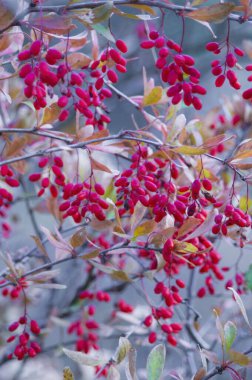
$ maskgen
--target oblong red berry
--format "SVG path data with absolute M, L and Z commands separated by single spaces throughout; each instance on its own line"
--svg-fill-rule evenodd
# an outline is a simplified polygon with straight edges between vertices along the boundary
M 119 39 L 119 40 L 116 41 L 116 46 L 122 53 L 126 53 L 128 50 L 128 48 L 125 42 L 124 41 Z

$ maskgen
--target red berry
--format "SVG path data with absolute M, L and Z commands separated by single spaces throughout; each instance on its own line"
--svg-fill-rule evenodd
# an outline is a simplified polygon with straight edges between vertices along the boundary
M 117 40 L 116 42 L 116 46 L 122 53 L 126 53 L 128 50 L 127 46 L 124 41 L 120 40 Z

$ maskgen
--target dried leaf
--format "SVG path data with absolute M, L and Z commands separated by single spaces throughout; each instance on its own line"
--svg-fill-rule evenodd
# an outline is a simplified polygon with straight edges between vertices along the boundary
M 187 240 L 189 240 L 204 234 L 209 231 L 210 227 L 211 229 L 214 222 L 214 219 L 217 211 L 213 210 L 210 212 L 209 212 L 207 217 L 203 223 L 194 231 L 188 236 L 187 235 Z
M 90 57 L 83 53 L 78 52 L 74 52 L 76 53 L 69 54 L 67 58 L 67 61 L 70 66 L 75 69 L 81 69 L 84 67 L 88 66 L 92 60 L 91 59 Z
M 85 242 L 87 237 L 86 229 L 87 228 L 83 227 L 73 234 L 69 242 L 74 248 L 82 246 L 84 242 Z
M 196 228 L 201 222 L 198 218 L 193 217 L 189 217 L 189 218 L 185 220 L 185 221 L 182 225 L 178 230 L 177 238 L 181 237 L 187 234 Z
M 147 380 L 157 380 L 161 379 L 161 378 L 164 368 L 166 353 L 166 349 L 164 345 L 163 344 L 159 344 L 153 348 L 148 356 L 147 361 Z
M 140 9 L 140 10 L 150 14 L 154 16 L 156 16 L 156 12 L 155 11 L 152 7 L 142 4 L 127 4 L 127 7 L 135 8 L 136 9 Z
M 198 369 L 192 380 L 202 380 L 206 374 L 206 371 L 204 367 L 202 367 Z
M 74 376 L 70 368 L 69 367 L 65 367 L 67 368 L 64 368 L 63 373 L 63 380 L 74 380 Z
M 83 254 L 85 255 L 78 256 L 81 258 L 86 260 L 93 259 L 99 256 L 100 252 L 101 252 L 100 249 L 95 249 L 97 250 L 94 250 L 88 253 Z
M 136 362 L 136 357 L 137 353 L 135 348 L 131 347 L 129 350 L 128 355 L 128 359 L 127 364 L 125 368 L 125 372 L 127 379 L 128 380 L 137 380 Z
M 97 170 L 105 172 L 112 174 L 112 171 L 105 165 L 99 162 L 92 157 L 90 157 L 90 159 L 92 170 Z
M 115 365 L 111 365 L 109 368 L 108 374 L 107 375 L 106 380 L 120 380 L 121 376 L 120 377 L 120 372 L 118 370 Z
M 3 29 L 9 26 L 13 20 L 15 16 L 16 10 L 15 5 L 17 3 L 12 2 L 9 0 L 0 0 L 0 29 Z
M 120 337 L 119 340 L 119 344 L 115 354 L 115 360 L 116 364 L 120 364 L 126 357 L 128 353 L 131 348 L 132 347 L 130 342 L 127 338 L 123 337 Z
M 55 122 L 58 118 L 62 110 L 57 104 L 58 103 L 53 103 L 48 107 L 47 107 L 44 109 L 42 118 L 41 125 L 46 124 L 51 124 Z
M 30 17 L 29 21 L 30 25 L 36 28 L 45 32 L 53 33 L 58 35 L 62 35 L 67 34 L 72 30 L 76 28 L 76 27 L 72 22 L 72 17 L 68 15 L 60 15 L 53 13 L 49 13 L 51 14 L 35 16 Z
M 215 365 L 219 364 L 219 359 L 216 353 L 205 349 L 201 349 L 201 354 L 210 361 L 210 362 L 215 364 Z
M 220 320 L 218 312 L 215 308 L 213 311 L 214 311 L 216 318 L 216 327 L 220 337 L 222 346 L 224 348 L 225 341 L 224 334 L 224 329 Z
M 237 303 L 244 318 L 244 319 L 251 330 L 251 326 L 249 321 L 248 318 L 246 310 L 242 300 L 240 296 L 234 288 L 230 287 L 227 288 L 232 291 L 236 302 Z
M 227 3 L 220 3 L 194 10 L 185 14 L 185 16 L 193 19 L 202 21 L 211 22 L 219 22 L 225 20 L 234 8 L 236 4 L 229 2 L 225 2 Z
M 138 201 L 135 206 L 133 214 L 132 213 L 130 224 L 131 222 L 131 231 L 134 231 L 139 223 L 141 223 L 142 220 L 146 211 L 145 207 Z
M 98 365 L 103 365 L 107 362 L 103 359 L 98 357 L 96 357 L 89 355 L 84 354 L 84 353 L 71 350 L 65 348 L 61 349 L 63 350 L 64 354 L 74 361 L 80 364 L 89 366 L 94 367 Z
M 41 253 L 43 253 L 47 258 L 49 257 L 47 252 L 44 246 L 41 241 L 41 239 L 37 236 L 31 235 L 32 238 L 35 242 L 37 246 Z

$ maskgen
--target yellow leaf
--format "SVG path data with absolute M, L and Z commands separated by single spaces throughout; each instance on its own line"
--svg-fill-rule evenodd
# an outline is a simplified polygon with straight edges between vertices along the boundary
M 125 282 L 129 282 L 132 280 L 128 277 L 127 273 L 121 270 L 113 270 L 111 273 L 111 277 L 116 280 Z
M 176 251 L 180 253 L 194 253 L 198 252 L 198 248 L 192 244 L 191 243 L 178 241 L 175 240 L 174 243 L 174 251 Z
M 189 146 L 183 145 L 184 146 L 177 147 L 172 149 L 172 152 L 174 152 L 187 155 L 199 155 L 203 154 L 207 152 L 207 149 L 201 146 L 197 147 L 193 146 Z
M 234 8 L 236 4 L 229 2 L 225 3 L 220 3 L 194 10 L 185 14 L 185 16 L 196 20 L 210 22 L 219 22 L 227 18 L 228 16 Z
M 231 360 L 235 363 L 240 365 L 241 366 L 246 366 L 250 364 L 251 362 L 250 358 L 247 355 L 231 350 L 229 352 L 229 356 Z
M 156 226 L 156 222 L 153 220 L 149 220 L 137 226 L 134 232 L 134 233 L 133 237 L 135 238 L 141 236 L 147 235 L 151 233 L 154 229 Z
M 202 367 L 198 369 L 192 380 L 202 380 L 206 374 L 206 369 L 203 367 Z
M 63 380 L 74 380 L 74 376 L 70 368 L 69 367 L 65 367 L 67 368 L 64 368 L 63 373 Z
M 42 252 L 48 259 L 48 255 L 46 250 L 42 243 L 40 238 L 37 236 L 33 236 L 33 235 L 31 236 L 32 238 L 35 242 L 37 246 L 41 253 Z
M 127 4 L 127 7 L 136 8 L 134 9 L 139 9 L 154 16 L 156 15 L 156 14 L 155 10 L 151 7 L 146 5 L 140 4 Z
M 143 101 L 143 106 L 149 106 L 155 104 L 156 104 L 161 100 L 162 96 L 163 90 L 161 86 L 157 86 L 152 89 L 151 92 L 144 96 Z

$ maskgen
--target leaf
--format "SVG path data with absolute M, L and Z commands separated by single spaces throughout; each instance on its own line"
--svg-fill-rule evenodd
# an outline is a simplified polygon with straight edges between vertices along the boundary
M 134 231 L 133 238 L 136 238 L 140 236 L 144 236 L 150 234 L 154 230 L 156 226 L 156 222 L 152 219 L 153 220 L 148 220 L 137 226 L 135 230 Z
M 208 149 L 213 148 L 211 147 L 216 147 L 217 144 L 223 143 L 232 139 L 234 139 L 235 135 L 228 136 L 225 134 L 219 134 L 221 135 L 214 136 L 205 140 L 203 145 L 202 146 Z
M 86 228 L 84 227 L 83 227 L 77 231 L 77 232 L 73 234 L 69 242 L 74 248 L 82 246 L 84 242 L 85 242 L 87 237 Z
M 220 3 L 194 10 L 185 14 L 185 16 L 193 19 L 202 21 L 211 22 L 219 22 L 225 20 L 234 8 L 236 4 L 229 2 L 225 2 L 227 3 Z
M 248 270 L 245 274 L 245 279 L 247 288 L 252 291 L 252 265 L 251 263 Z
M 137 353 L 135 348 L 133 347 L 131 347 L 128 353 L 128 360 L 127 364 L 125 368 L 125 372 L 126 374 L 127 380 L 137 380 L 136 363 L 136 359 Z
M 94 367 L 98 365 L 103 365 L 107 362 L 105 360 L 98 357 L 96 357 L 79 352 L 63 348 L 63 353 L 71 359 L 76 362 L 83 365 Z
M 113 35 L 112 35 L 110 30 L 109 27 L 105 27 L 104 25 L 100 24 L 94 24 L 96 25 L 92 25 L 92 27 L 95 31 L 101 35 L 109 41 L 115 43 L 115 39 Z
M 120 337 L 119 340 L 119 344 L 115 354 L 115 358 L 116 364 L 120 364 L 126 357 L 128 354 L 128 353 L 131 348 L 132 347 L 130 342 L 127 338 L 123 337 Z
M 206 374 L 206 369 L 203 367 L 202 367 L 198 369 L 192 380 L 202 380 Z
M 135 230 L 137 225 L 140 223 L 143 218 L 146 211 L 145 207 L 138 201 L 135 206 L 134 211 L 131 217 L 130 224 L 131 222 L 131 231 L 133 231 Z
M 196 228 L 201 222 L 198 218 L 193 217 L 189 217 L 189 218 L 185 220 L 185 221 L 182 225 L 178 230 L 177 238 L 178 238 L 187 234 Z
M 17 4 L 15 2 L 8 0 L 0 0 L 0 29 L 3 29 L 9 26 L 13 20 L 15 16 L 17 9 L 15 8 Z
M 164 368 L 166 353 L 166 349 L 164 345 L 163 344 L 159 344 L 153 348 L 148 356 L 147 361 L 147 380 L 158 380 L 161 378 Z
M 81 69 L 84 67 L 88 66 L 92 60 L 91 59 L 90 57 L 83 53 L 77 52 L 70 54 L 67 57 L 67 61 L 70 66 L 75 69 Z
M 222 346 L 224 348 L 225 341 L 224 334 L 224 329 L 220 320 L 218 312 L 215 308 L 213 311 L 214 311 L 216 318 L 216 327 L 220 337 Z
M 251 362 L 250 358 L 246 355 L 242 353 L 231 350 L 229 352 L 230 361 L 231 360 L 235 363 L 240 365 L 241 366 L 246 366 L 250 364 Z
M 138 20 L 146 20 L 146 21 L 154 19 L 150 15 L 142 14 L 138 14 L 138 15 L 130 13 L 128 13 L 124 12 L 119 9 L 115 7 L 114 8 L 114 13 L 120 16 L 131 19 Z
M 230 287 L 227 288 L 232 291 L 236 302 L 237 303 L 244 318 L 244 319 L 251 330 L 251 326 L 249 321 L 248 318 L 245 307 L 244 306 L 243 302 L 240 296 L 234 288 Z
M 234 323 L 230 321 L 229 321 L 225 323 L 224 328 L 224 339 L 225 347 L 226 351 L 229 351 L 236 337 L 237 333 L 237 329 Z
M 44 109 L 42 118 L 41 125 L 46 124 L 51 124 L 55 122 L 58 118 L 62 110 L 57 104 L 58 103 L 53 103 L 48 107 L 47 107 Z
M 92 157 L 90 157 L 91 166 L 93 170 L 97 170 L 105 172 L 112 174 L 112 171 L 105 165 L 97 161 Z
M 44 246 L 41 241 L 41 239 L 37 236 L 31 235 L 31 237 L 35 242 L 37 246 L 41 253 L 43 253 L 47 258 L 49 257 L 47 252 Z
M 29 25 L 35 27 L 41 31 L 62 35 L 66 34 L 70 31 L 76 28 L 76 26 L 72 23 L 72 19 L 73 18 L 68 15 L 60 15 L 53 13 L 52 13 L 42 16 L 43 15 L 35 16 L 34 18 L 34 14 L 29 20 Z
M 201 354 L 211 362 L 215 364 L 215 365 L 219 364 L 219 360 L 217 355 L 216 353 L 205 349 L 201 349 Z
M 111 277 L 116 280 L 119 281 L 126 282 L 130 282 L 131 280 L 126 272 L 125 272 L 121 270 L 113 270 L 111 273 Z
M 207 150 L 206 148 L 202 146 L 197 147 L 195 146 L 191 146 L 184 145 L 174 148 L 171 149 L 172 151 L 173 152 L 188 155 L 192 155 L 190 156 L 197 155 L 201 155 L 207 152 Z
M 163 88 L 160 86 L 156 86 L 158 87 L 154 87 L 149 93 L 144 96 L 143 101 L 143 107 L 148 106 L 156 104 L 161 100 L 163 92 Z
M 108 373 L 106 379 L 107 380 L 120 380 L 121 376 L 120 377 L 120 372 L 118 370 L 115 365 L 111 365 L 109 368 Z
M 100 252 L 101 252 L 100 249 L 95 249 L 97 250 L 94 250 L 88 253 L 83 254 L 85 255 L 77 256 L 83 259 L 88 260 L 93 259 L 99 256 Z
M 187 240 L 189 240 L 209 232 L 209 229 L 212 228 L 213 222 L 214 224 L 214 219 L 217 212 L 215 211 L 217 210 L 213 210 L 209 212 L 204 222 L 194 231 L 188 236 L 187 235 Z
M 64 368 L 63 373 L 63 380 L 74 380 L 74 376 L 70 368 L 69 367 L 65 367 L 67 368 Z
M 135 8 L 136 9 L 140 9 L 140 10 L 150 14 L 154 16 L 156 16 L 156 12 L 155 11 L 152 7 L 142 4 L 127 4 L 127 7 Z

